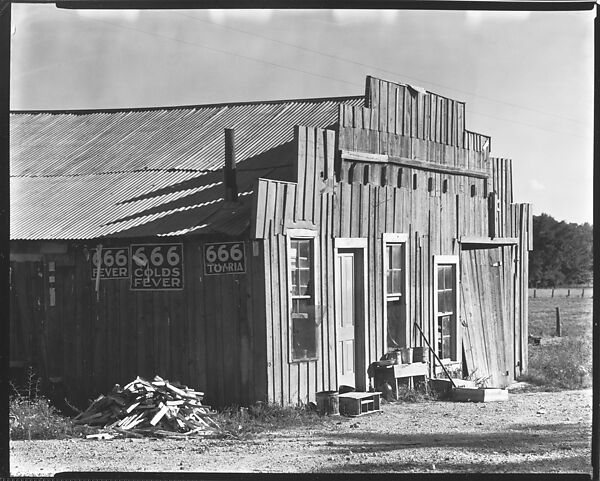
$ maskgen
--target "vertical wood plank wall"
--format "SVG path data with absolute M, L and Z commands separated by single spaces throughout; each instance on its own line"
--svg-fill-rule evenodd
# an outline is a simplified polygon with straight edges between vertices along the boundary
M 98 301 L 90 266 L 82 246 L 69 245 L 69 255 L 46 255 L 41 262 L 11 262 L 15 287 L 10 311 L 16 323 L 26 322 L 31 336 L 24 345 L 27 352 L 19 353 L 35 362 L 43 376 L 62 377 L 73 401 L 85 406 L 88 400 L 108 391 L 117 383 L 123 385 L 139 376 L 150 378 L 157 374 L 204 391 L 206 402 L 216 407 L 232 403 L 243 404 L 266 398 L 266 344 L 264 324 L 264 283 L 251 282 L 254 274 L 263 270 L 262 253 L 254 257 L 252 245 L 246 241 L 247 274 L 203 276 L 202 243 L 224 239 L 207 237 L 200 240 L 184 239 L 184 290 L 136 292 L 129 289 L 129 280 L 101 280 Z M 48 306 L 48 261 L 56 261 L 56 307 Z M 130 240 L 104 240 L 104 247 L 128 245 Z M 151 239 L 137 240 L 131 242 L 157 242 Z
M 431 342 L 434 335 L 432 264 L 434 254 L 463 255 L 459 242 L 462 237 L 516 237 L 518 245 L 500 249 L 505 266 L 516 260 L 514 271 L 502 270 L 501 286 L 514 286 L 503 290 L 506 308 L 503 314 L 511 324 L 502 326 L 502 335 L 515 338 L 511 351 L 499 351 L 496 356 L 523 369 L 527 369 L 527 252 L 532 249 L 532 218 L 530 205 L 513 203 L 511 160 L 490 157 L 490 137 L 465 130 L 465 104 L 434 94 L 368 77 L 365 109 L 341 104 L 336 131 L 300 126 L 295 129 L 294 182 L 259 179 L 255 185 L 249 237 L 246 241 L 247 272 L 243 275 L 202 276 L 202 243 L 224 239 L 206 236 L 184 238 L 185 290 L 176 292 L 131 292 L 128 280 L 101 280 L 99 302 L 81 245 L 69 244 L 68 256 L 43 256 L 40 261 L 12 262 L 11 278 L 15 288 L 11 293 L 11 324 L 23 324 L 25 334 L 10 341 L 22 347 L 19 355 L 36 357 L 46 376 L 62 376 L 77 401 L 84 402 L 118 383 L 123 384 L 138 376 L 163 375 L 205 391 L 207 402 L 216 406 L 233 403 L 245 404 L 265 399 L 286 404 L 314 401 L 316 391 L 337 389 L 333 275 L 334 267 L 334 237 L 366 237 L 369 269 L 367 287 L 367 363 L 378 360 L 388 347 L 383 318 L 384 287 L 382 233 L 408 233 L 407 323 L 418 323 Z M 290 364 L 288 351 L 289 315 L 286 234 L 291 227 L 316 231 L 315 251 L 320 281 L 316 295 L 320 309 L 318 360 Z M 487 172 L 488 178 L 428 171 L 394 164 L 344 160 L 340 155 L 341 149 L 383 154 Z M 56 261 L 56 307 L 47 306 L 48 261 Z M 414 346 L 424 345 L 417 331 L 411 329 L 409 342 Z M 106 245 L 123 245 L 127 240 L 102 241 Z
M 258 208 L 260 223 L 255 225 L 254 236 L 265 239 L 265 255 L 270 261 L 270 290 L 274 296 L 266 325 L 271 334 L 267 336 L 269 359 L 268 379 L 270 400 L 286 403 L 308 402 L 318 390 L 337 389 L 333 284 L 333 237 L 368 237 L 369 272 L 367 289 L 368 307 L 368 362 L 377 361 L 387 348 L 386 334 L 383 330 L 383 273 L 381 238 L 383 232 L 408 232 L 409 266 L 408 319 L 411 324 L 417 322 L 432 343 L 434 332 L 432 307 L 432 256 L 438 254 L 459 254 L 457 239 L 464 237 L 488 237 L 488 202 L 484 179 L 430 172 L 393 165 L 341 161 L 340 181 L 327 190 L 327 182 L 315 183 L 310 187 L 272 180 L 259 180 L 256 198 L 265 200 Z M 317 243 L 321 279 L 329 281 L 321 284 L 322 320 L 320 328 L 321 341 L 318 360 L 304 363 L 288 363 L 287 338 L 289 334 L 289 309 L 287 296 L 275 296 L 280 292 L 288 292 L 284 235 L 291 222 L 285 213 L 293 207 L 296 214 L 295 221 L 318 229 L 319 237 Z M 312 200 L 317 190 L 321 190 L 319 211 L 308 209 L 307 192 Z M 322 131 L 301 127 L 300 138 L 327 135 Z M 410 343 L 415 346 L 423 345 L 422 339 L 412 329 Z M 300 157 L 306 157 L 306 151 L 299 147 Z M 315 370 L 317 374 L 315 389 L 312 383 Z M 318 156 L 314 165 L 321 165 Z M 475 196 L 470 188 L 475 185 Z M 286 390 L 287 385 L 295 389 Z
M 384 232 L 409 233 L 407 247 L 409 251 L 408 322 L 417 322 L 432 343 L 434 334 L 432 278 L 433 254 L 461 254 L 458 240 L 462 237 L 519 237 L 520 264 L 516 273 L 502 271 L 502 286 L 514 275 L 514 302 L 508 289 L 501 292 L 503 312 L 497 317 L 508 318 L 511 328 L 499 323 L 501 337 L 514 335 L 517 348 L 511 342 L 497 352 L 496 366 L 526 362 L 527 337 L 526 332 L 526 280 L 523 269 L 529 241 L 528 229 L 513 222 L 513 211 L 523 212 L 520 221 L 529 222 L 528 205 L 512 203 L 512 165 L 510 160 L 489 158 L 490 138 L 464 130 L 464 104 L 432 96 L 415 95 L 402 86 L 375 89 L 367 85 L 370 109 L 340 105 L 338 140 L 330 139 L 334 132 L 308 127 L 296 127 L 298 183 L 260 179 L 256 189 L 255 222 L 251 224 L 251 238 L 264 239 L 267 273 L 266 288 L 274 297 L 267 303 L 267 340 L 269 400 L 285 403 L 312 402 L 317 391 L 337 388 L 333 278 L 333 237 L 367 237 L 369 266 L 367 291 L 368 307 L 368 363 L 377 360 L 387 349 L 387 336 L 383 329 L 383 271 L 381 238 Z M 299 226 L 316 230 L 318 234 L 316 246 L 320 265 L 322 315 L 319 354 L 317 361 L 288 363 L 289 314 L 285 238 L 287 228 Z M 339 157 L 339 149 L 378 153 L 466 168 L 490 174 L 487 179 L 462 175 L 433 172 L 391 164 L 345 160 Z M 512 248 L 503 248 L 504 265 L 511 267 Z M 424 344 L 415 328 L 410 334 L 412 346 Z M 337 164 L 334 183 L 329 168 Z

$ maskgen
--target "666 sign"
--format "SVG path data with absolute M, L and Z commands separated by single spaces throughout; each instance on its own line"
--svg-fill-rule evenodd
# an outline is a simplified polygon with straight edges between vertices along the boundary
M 210 243 L 204 244 L 204 275 L 234 274 L 245 273 L 246 269 L 246 262 L 244 242 L 221 242 L 219 243 Z
M 131 244 L 131 284 L 130 288 L 133 290 L 179 290 L 184 288 L 183 281 L 183 244 Z

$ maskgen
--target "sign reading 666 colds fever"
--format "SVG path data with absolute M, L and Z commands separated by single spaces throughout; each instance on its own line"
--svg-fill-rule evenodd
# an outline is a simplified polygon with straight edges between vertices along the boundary
M 131 282 L 130 286 L 131 290 L 178 290 L 183 289 L 183 244 L 131 244 Z
M 244 241 L 232 242 L 210 243 L 204 244 L 204 275 L 234 274 L 245 273 L 246 269 L 246 262 Z

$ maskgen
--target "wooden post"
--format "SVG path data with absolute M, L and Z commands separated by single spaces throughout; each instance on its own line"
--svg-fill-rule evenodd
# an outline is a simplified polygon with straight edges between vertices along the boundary
M 570 297 L 570 289 L 568 289 L 567 296 L 568 297 Z
M 225 156 L 224 175 L 225 197 L 225 201 L 237 201 L 238 192 L 237 189 L 236 175 L 235 152 L 234 129 L 225 128 Z
M 552 287 L 551 295 L 552 299 L 554 297 L 554 293 L 555 289 L 553 288 Z
M 556 307 L 556 335 L 559 337 L 561 337 L 561 331 L 560 316 L 560 312 L 559 307 Z
M 536 298 L 536 291 L 538 290 L 534 289 L 534 296 L 532 297 Z
M 583 298 L 584 297 L 585 289 L 585 288 L 582 289 L 582 293 L 581 297 Z

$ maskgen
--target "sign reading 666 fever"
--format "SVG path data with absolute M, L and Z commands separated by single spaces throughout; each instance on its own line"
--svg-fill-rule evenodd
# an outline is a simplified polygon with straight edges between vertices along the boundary
M 232 274 L 245 273 L 246 269 L 245 263 L 246 259 L 245 256 L 244 241 L 232 242 L 210 243 L 204 244 L 204 275 Z
M 92 249 L 93 254 L 91 260 L 92 280 L 98 276 L 98 269 L 100 279 L 125 279 L 129 277 L 129 247 L 106 247 L 99 249 Z
M 174 290 L 183 289 L 183 244 L 131 244 L 131 281 L 130 288 L 133 290 Z

